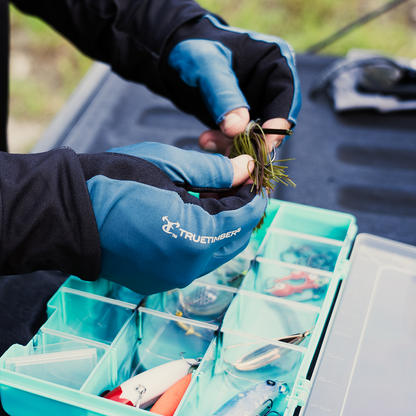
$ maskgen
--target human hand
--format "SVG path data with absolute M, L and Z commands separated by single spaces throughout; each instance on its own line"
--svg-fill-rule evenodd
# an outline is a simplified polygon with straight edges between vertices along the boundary
M 220 125 L 220 130 L 212 129 L 203 132 L 199 138 L 199 144 L 201 148 L 207 151 L 220 153 L 228 156 L 232 147 L 234 136 L 244 131 L 248 123 L 243 127 L 243 125 L 249 117 L 247 108 L 239 108 L 228 113 L 225 120 Z M 286 130 L 291 128 L 291 124 L 287 120 L 278 118 L 265 121 L 262 126 L 263 129 L 279 129 Z M 281 145 L 285 139 L 285 135 L 265 134 L 265 136 L 268 146 L 270 152 Z M 227 128 L 227 117 L 231 116 L 231 120 L 236 120 L 235 114 L 241 119 L 231 127 Z
M 251 185 L 243 186 L 232 195 L 218 200 L 211 198 L 199 199 L 191 195 L 187 191 L 204 192 L 228 191 L 233 187 L 244 184 L 249 176 L 248 169 L 250 157 L 245 154 L 232 160 L 218 154 L 214 155 L 184 150 L 158 143 L 144 143 L 136 145 L 114 149 L 106 153 L 78 155 L 83 169 L 99 231 L 102 257 L 100 277 L 116 282 L 142 294 L 150 294 L 188 285 L 196 278 L 213 270 L 237 255 L 247 246 L 253 229 L 258 223 L 266 209 L 267 199 L 251 191 Z
M 250 120 L 262 119 L 264 128 L 288 129 L 295 125 L 301 102 L 299 84 L 295 67 L 293 52 L 287 43 L 280 38 L 234 28 L 223 25 L 213 16 L 207 15 L 199 20 L 186 23 L 175 32 L 168 43 L 165 54 L 165 83 L 175 104 L 184 110 L 194 114 L 213 129 L 203 133 L 199 140 L 200 146 L 206 150 L 228 154 L 234 136 L 244 130 Z M 287 138 L 283 135 L 267 135 L 269 149 L 278 146 Z

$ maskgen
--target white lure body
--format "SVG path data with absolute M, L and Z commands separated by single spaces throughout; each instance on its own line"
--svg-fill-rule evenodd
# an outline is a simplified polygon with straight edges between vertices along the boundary
M 147 408 L 156 402 L 159 397 L 175 383 L 187 375 L 191 367 L 199 364 L 198 360 L 190 359 L 182 359 L 169 362 L 143 372 L 122 383 L 122 384 L 104 397 L 133 406 L 143 408 Z

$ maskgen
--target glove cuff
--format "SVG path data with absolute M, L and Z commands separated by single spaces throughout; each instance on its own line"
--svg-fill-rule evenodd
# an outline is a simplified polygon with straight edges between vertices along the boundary
M 61 148 L 44 153 L 24 155 L 0 153 L 0 203 L 1 207 L 0 222 L 0 274 L 5 275 L 29 273 L 38 270 L 57 270 L 75 275 L 85 280 L 96 280 L 99 274 L 101 259 L 100 239 L 84 175 L 77 156 L 70 148 Z

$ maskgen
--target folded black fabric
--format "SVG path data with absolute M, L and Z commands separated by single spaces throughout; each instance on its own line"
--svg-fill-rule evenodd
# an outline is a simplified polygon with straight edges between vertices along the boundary
M 353 53 L 344 58 L 336 61 L 319 74 L 309 90 L 309 95 L 313 98 L 325 91 L 331 99 L 335 111 L 339 112 L 364 109 L 373 109 L 383 113 L 416 109 L 416 70 L 412 69 L 406 62 L 368 53 Z

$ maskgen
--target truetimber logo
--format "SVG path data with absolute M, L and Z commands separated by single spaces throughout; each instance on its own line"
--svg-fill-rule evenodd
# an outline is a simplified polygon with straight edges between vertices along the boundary
M 198 235 L 182 229 L 179 222 L 173 222 L 168 219 L 168 215 L 161 218 L 162 220 L 167 223 L 162 226 L 162 230 L 166 233 L 171 235 L 174 239 L 180 237 L 191 241 L 197 243 L 205 244 L 209 244 L 237 235 L 241 230 L 241 228 L 221 234 L 217 236 L 204 236 Z

